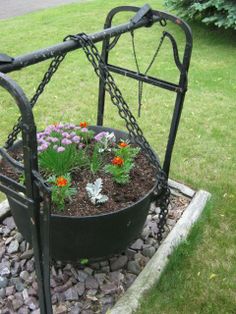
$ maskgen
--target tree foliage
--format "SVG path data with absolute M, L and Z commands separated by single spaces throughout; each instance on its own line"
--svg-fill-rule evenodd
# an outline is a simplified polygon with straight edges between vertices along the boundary
M 165 0 L 166 6 L 171 9 L 176 10 L 178 15 L 186 19 L 199 20 L 206 24 L 212 24 L 218 27 L 231 28 L 236 30 L 236 0 Z

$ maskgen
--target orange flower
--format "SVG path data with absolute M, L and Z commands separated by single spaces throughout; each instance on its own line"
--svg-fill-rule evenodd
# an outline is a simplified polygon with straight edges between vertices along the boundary
M 56 127 L 60 124 L 58 122 L 54 122 L 53 125 L 54 126 Z
M 80 122 L 80 127 L 82 128 L 86 128 L 88 125 L 88 123 L 84 121 L 82 122 Z
M 113 165 L 122 166 L 124 163 L 124 159 L 118 156 L 117 156 L 113 158 L 112 163 Z
M 117 145 L 121 148 L 124 148 L 128 146 L 129 145 L 125 142 L 121 142 Z
M 68 180 L 61 176 L 57 178 L 56 181 L 56 185 L 59 187 L 63 187 L 67 185 L 68 181 Z

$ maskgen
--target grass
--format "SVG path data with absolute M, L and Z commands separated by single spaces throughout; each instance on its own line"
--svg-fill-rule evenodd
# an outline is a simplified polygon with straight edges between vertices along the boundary
M 236 248 L 235 218 L 236 198 L 235 192 L 236 180 L 236 111 L 235 107 L 236 79 L 236 36 L 235 32 L 214 29 L 192 23 L 194 46 L 189 78 L 189 87 L 174 151 L 170 176 L 192 186 L 196 189 L 202 188 L 212 192 L 212 199 L 201 221 L 196 225 L 189 238 L 174 254 L 160 282 L 146 297 L 138 314 L 164 313 L 171 314 L 177 313 L 230 314 L 236 313 L 236 268 L 235 264 Z M 113 7 L 124 4 L 122 0 L 107 1 L 97 0 L 86 3 L 68 5 L 34 13 L 0 22 L 2 36 L 1 51 L 15 56 L 60 42 L 68 34 L 82 32 L 91 33 L 101 29 L 107 12 Z M 80 50 L 68 56 L 40 99 L 34 110 L 36 122 L 39 130 L 48 123 L 61 120 L 75 122 L 87 119 L 91 124 L 96 122 L 97 80 L 90 66 Z M 174 95 L 150 86 L 144 86 L 142 117 L 139 121 L 140 126 L 156 151 L 163 157 L 165 144 L 173 105 Z M 160 31 L 157 26 L 150 29 L 144 29 L 136 33 L 138 55 L 142 70 L 147 65 L 156 46 Z M 48 61 L 9 75 L 15 79 L 22 87 L 30 98 L 48 65 Z M 1 89 L 0 96 L 1 119 L 0 130 L 1 145 L 17 117 L 16 106 Z M 155 73 L 166 79 L 177 80 L 177 72 L 172 61 L 168 43 L 165 43 L 154 69 L 149 74 Z M 124 35 L 112 52 L 110 60 L 121 65 L 127 65 L 131 68 L 135 67 L 131 49 L 130 35 Z M 116 76 L 116 80 L 133 112 L 137 114 L 137 82 Z M 115 109 L 107 98 L 105 124 L 119 128 L 124 128 L 124 124 L 116 113 Z M 161 0 L 149 0 L 153 8 L 163 8 Z M 115 23 L 126 21 L 131 15 L 122 13 Z M 131 5 L 142 5 L 143 1 L 125 1 Z M 177 33 L 178 42 L 181 48 L 182 40 L 181 34 Z M 168 26 L 169 30 L 173 32 L 173 26 Z

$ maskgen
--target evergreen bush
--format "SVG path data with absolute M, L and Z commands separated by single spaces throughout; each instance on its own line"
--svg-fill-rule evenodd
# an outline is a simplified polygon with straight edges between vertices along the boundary
M 178 15 L 186 19 L 195 20 L 200 20 L 206 24 L 212 24 L 218 27 L 231 28 L 236 30 L 236 0 L 165 0 L 165 5 L 170 9 L 176 10 Z

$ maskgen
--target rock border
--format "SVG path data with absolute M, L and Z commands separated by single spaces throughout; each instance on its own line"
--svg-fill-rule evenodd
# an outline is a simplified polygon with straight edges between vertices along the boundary
M 192 227 L 200 217 L 204 209 L 206 204 L 211 197 L 209 192 L 202 190 L 196 192 L 183 184 L 170 180 L 169 181 L 170 187 L 178 190 L 182 193 L 193 198 L 181 217 L 174 227 L 170 232 L 157 251 L 139 275 L 131 286 L 117 302 L 112 309 L 108 310 L 106 314 L 118 314 L 122 313 L 129 314 L 133 313 L 137 310 L 141 303 L 141 301 L 145 294 L 158 282 L 163 271 L 168 263 L 170 257 L 173 252 L 179 245 L 182 242 L 186 239 Z

